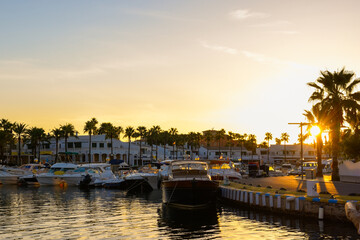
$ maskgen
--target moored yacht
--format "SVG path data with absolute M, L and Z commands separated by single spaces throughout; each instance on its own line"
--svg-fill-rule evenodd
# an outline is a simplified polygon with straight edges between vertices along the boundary
M 218 187 L 218 182 L 212 181 L 208 173 L 209 168 L 207 162 L 193 161 L 174 161 L 170 163 L 169 171 L 169 175 L 167 180 L 162 181 L 162 195 L 163 203 L 173 206 L 184 208 L 204 208 L 216 202 L 216 195 Z
M 41 173 L 36 176 L 37 179 L 40 185 L 60 185 L 60 184 L 65 182 L 69 185 L 72 185 L 73 182 L 79 182 L 81 181 L 83 177 L 79 174 L 74 173 L 75 170 L 78 169 L 78 165 L 77 165 L 70 163 L 57 163 L 53 165 L 52 165 L 48 172 L 46 173 Z
M 43 170 L 45 166 L 41 164 L 26 164 L 24 165 L 23 165 L 18 168 L 8 167 L 2 166 L 0 169 L 0 183 L 4 184 L 12 184 L 14 185 L 22 182 L 26 180 L 23 179 L 29 179 L 30 182 L 36 182 L 36 178 L 34 178 L 34 173 L 35 175 L 38 171 L 42 171 Z

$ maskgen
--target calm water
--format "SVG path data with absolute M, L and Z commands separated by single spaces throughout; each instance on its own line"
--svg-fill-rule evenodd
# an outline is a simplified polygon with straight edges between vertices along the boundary
M 162 205 L 160 191 L 154 191 L 148 194 L 128 195 L 123 191 L 103 189 L 82 190 L 75 188 L 62 189 L 57 187 L 20 187 L 0 186 L 0 239 L 196 239 L 325 239 L 358 239 L 355 228 L 350 223 L 338 223 L 326 222 L 322 223 L 315 220 L 290 218 L 223 206 L 205 211 L 184 211 L 168 208 Z

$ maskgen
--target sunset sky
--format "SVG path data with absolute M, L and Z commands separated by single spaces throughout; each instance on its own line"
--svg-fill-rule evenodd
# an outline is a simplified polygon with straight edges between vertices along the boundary
M 206 0 L 182 1 L 89 1 L 47 1 L 0 1 L 0 98 L 1 104 L 0 117 L 49 130 L 62 124 L 72 123 L 81 134 L 84 123 L 92 117 L 96 117 L 100 122 L 108 122 L 125 127 L 143 125 L 149 127 L 159 124 L 164 130 L 175 127 L 182 133 L 223 128 L 227 131 L 256 134 L 259 142 L 263 140 L 265 132 L 271 132 L 274 138 L 280 136 L 282 132 L 289 132 L 291 144 L 296 141 L 299 129 L 288 122 L 306 121 L 302 113 L 312 105 L 307 101 L 312 91 L 305 83 L 317 80 L 321 70 L 335 71 L 344 67 L 360 75 L 360 26 L 360 1 L 212 1 Z

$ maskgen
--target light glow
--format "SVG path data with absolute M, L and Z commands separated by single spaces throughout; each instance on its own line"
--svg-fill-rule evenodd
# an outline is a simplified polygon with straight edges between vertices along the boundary
M 320 129 L 317 125 L 315 125 L 311 127 L 310 132 L 312 136 L 316 136 L 320 134 L 321 130 Z

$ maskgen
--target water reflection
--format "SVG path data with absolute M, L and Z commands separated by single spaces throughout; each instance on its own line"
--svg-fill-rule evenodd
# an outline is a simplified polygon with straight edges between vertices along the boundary
M 274 239 L 274 235 L 278 239 L 359 239 L 359 237 L 356 233 L 355 228 L 349 222 L 329 221 L 330 220 L 322 221 L 312 218 L 291 217 L 291 216 L 251 210 L 244 208 L 234 208 L 223 206 L 223 212 L 224 212 L 222 221 L 226 222 L 241 221 L 246 234 L 256 234 L 261 231 L 262 239 Z M 238 236 L 239 232 L 233 231 L 231 237 Z
M 199 238 L 204 238 L 208 239 L 210 236 L 218 235 L 220 231 L 219 229 L 218 216 L 216 206 L 211 207 L 206 209 L 196 210 L 188 210 L 180 209 L 168 206 L 166 204 L 162 204 L 161 208 L 158 209 L 159 216 L 158 224 L 160 229 L 163 229 L 164 233 L 172 239 L 184 239 Z
M 322 222 L 312 219 L 304 219 L 241 209 L 224 206 L 203 210 L 193 211 L 170 208 L 162 204 L 160 190 L 146 193 L 128 193 L 124 191 L 105 189 L 79 189 L 75 187 L 69 187 L 65 189 L 57 187 L 32 187 L 0 186 L 0 239 L 131 239 L 179 239 L 190 238 L 211 239 L 215 238 L 224 239 L 314 239 L 358 239 L 356 231 L 352 224 L 326 221 Z

